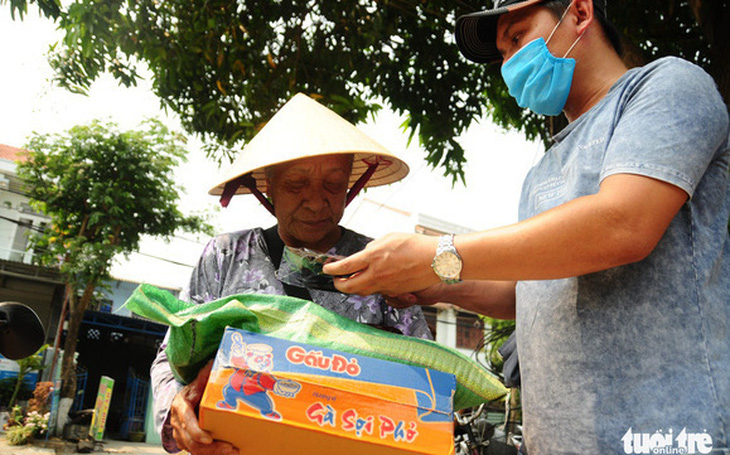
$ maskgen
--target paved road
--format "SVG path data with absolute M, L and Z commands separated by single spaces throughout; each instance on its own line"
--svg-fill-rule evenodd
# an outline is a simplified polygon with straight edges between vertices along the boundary
M 68 454 L 75 453 L 75 447 L 61 442 L 47 445 L 41 442 L 37 444 L 22 446 L 11 446 L 7 444 L 4 435 L 0 435 L 0 454 L 5 455 L 45 455 Z M 96 449 L 93 453 L 99 454 L 103 453 L 114 454 L 143 455 L 154 455 L 167 453 L 160 447 L 162 446 L 142 443 L 134 443 L 126 441 L 104 440 L 101 445 L 97 445 Z

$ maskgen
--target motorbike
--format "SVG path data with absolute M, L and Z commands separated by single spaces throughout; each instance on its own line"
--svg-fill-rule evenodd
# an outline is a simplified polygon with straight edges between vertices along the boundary
M 506 433 L 502 427 L 488 421 L 485 412 L 487 405 L 483 404 L 478 407 L 465 410 L 455 414 L 454 438 L 455 442 L 455 455 L 517 455 L 520 449 L 521 441 L 521 429 L 518 425 L 513 432 Z

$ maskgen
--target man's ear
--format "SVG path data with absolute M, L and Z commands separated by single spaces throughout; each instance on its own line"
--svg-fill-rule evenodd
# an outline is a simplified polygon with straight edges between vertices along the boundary
M 593 4 L 593 0 L 573 0 L 573 4 L 571 7 L 575 15 L 576 20 L 577 34 L 581 36 L 595 19 Z

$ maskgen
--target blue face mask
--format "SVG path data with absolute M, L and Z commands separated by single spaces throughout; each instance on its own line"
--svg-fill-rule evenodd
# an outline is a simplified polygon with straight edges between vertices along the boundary
M 561 113 L 566 103 L 572 83 L 573 74 L 576 62 L 571 58 L 565 58 L 581 38 L 582 34 L 573 44 L 563 58 L 554 57 L 548 49 L 546 42 L 543 38 L 536 39 L 527 44 L 502 65 L 501 73 L 508 87 L 510 95 L 514 97 L 520 107 L 528 108 L 538 114 L 543 115 L 555 116 Z M 557 29 L 568 10 L 568 8 L 550 35 L 549 40 Z

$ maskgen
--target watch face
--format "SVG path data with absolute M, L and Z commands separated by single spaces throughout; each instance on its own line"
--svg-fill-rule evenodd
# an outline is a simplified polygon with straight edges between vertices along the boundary
M 454 252 L 447 251 L 438 255 L 435 262 L 434 267 L 438 275 L 448 278 L 458 278 L 460 273 L 462 264 L 460 259 Z

